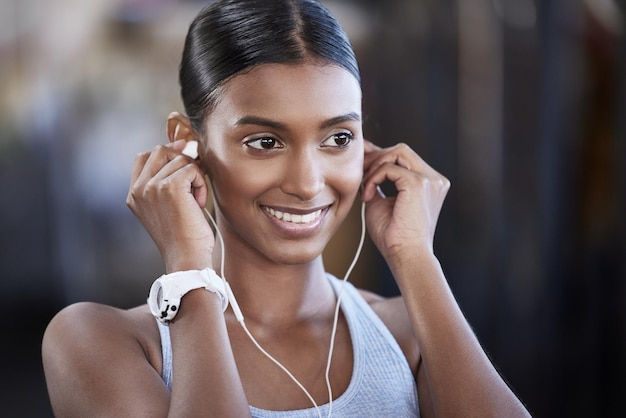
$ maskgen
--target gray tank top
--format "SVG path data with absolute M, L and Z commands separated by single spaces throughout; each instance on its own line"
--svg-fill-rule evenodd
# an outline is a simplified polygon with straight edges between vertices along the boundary
M 394 337 L 352 284 L 348 282 L 345 287 L 341 303 L 341 309 L 347 321 L 353 346 L 354 357 L 353 372 L 348 388 L 332 403 L 332 417 L 359 418 L 386 418 L 419 417 L 418 397 L 415 381 L 408 363 Z M 162 377 L 167 386 L 171 390 L 172 372 L 172 357 L 170 336 L 168 327 L 157 321 L 160 333 L 163 358 L 163 366 Z M 315 407 L 289 411 L 271 411 L 250 406 L 251 413 L 254 418 L 319 418 Z M 329 279 L 338 294 L 341 281 L 329 274 Z M 319 405 L 322 416 L 327 417 L 329 404 Z

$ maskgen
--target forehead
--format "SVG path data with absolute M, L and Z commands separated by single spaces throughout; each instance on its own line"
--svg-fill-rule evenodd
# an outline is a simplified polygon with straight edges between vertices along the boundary
M 361 114 L 361 89 L 358 81 L 346 70 L 336 65 L 298 64 L 264 64 L 236 76 L 226 82 L 222 89 L 216 105 L 208 119 L 208 123 L 221 121 L 230 124 L 243 117 L 252 115 L 279 121 L 284 123 L 323 120 L 351 113 Z

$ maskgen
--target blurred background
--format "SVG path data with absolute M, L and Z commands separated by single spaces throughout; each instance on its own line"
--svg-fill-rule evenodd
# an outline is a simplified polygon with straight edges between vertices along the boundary
M 324 1 L 344 25 L 359 57 L 363 80 L 366 137 L 384 146 L 405 141 L 453 183 L 439 221 L 436 250 L 458 301 L 494 363 L 535 416 L 617 416 L 622 413 L 626 383 L 626 7 L 617 0 L 340 0 Z M 156 248 L 124 204 L 134 155 L 165 141 L 165 121 L 170 110 L 182 110 L 178 94 L 177 68 L 187 25 L 206 2 L 177 0 L 0 0 L 0 312 L 2 319 L 0 402 L 4 417 L 51 417 L 40 360 L 40 342 L 46 324 L 59 309 L 75 301 L 90 300 L 127 308 L 144 302 L 150 284 L 163 270 Z M 398 293 L 393 280 L 370 242 L 351 281 L 389 296 Z M 357 244 L 359 221 L 353 216 L 326 252 L 328 268 L 342 277 Z

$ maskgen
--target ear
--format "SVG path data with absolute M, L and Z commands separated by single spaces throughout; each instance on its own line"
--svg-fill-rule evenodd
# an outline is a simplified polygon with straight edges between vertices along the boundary
M 198 137 L 193 128 L 190 119 L 178 112 L 173 112 L 168 116 L 167 125 L 167 135 L 170 142 L 173 142 L 182 139 L 188 141 L 198 141 Z

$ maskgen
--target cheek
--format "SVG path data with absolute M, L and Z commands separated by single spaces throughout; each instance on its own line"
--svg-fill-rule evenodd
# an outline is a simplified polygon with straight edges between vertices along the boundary
M 254 196 L 263 185 L 263 175 L 251 175 L 250 168 L 243 164 L 231 164 L 221 161 L 213 164 L 212 171 L 212 183 L 217 198 L 221 197 L 225 198 L 239 196 Z
M 222 206 L 229 206 L 238 205 L 236 210 L 246 210 L 241 205 L 243 200 L 247 202 L 244 206 L 252 206 L 259 195 L 276 185 L 276 173 L 280 171 L 273 165 L 266 162 L 259 164 L 252 161 L 246 161 L 240 157 L 229 158 L 229 155 L 221 156 L 214 154 L 209 159 L 210 168 L 206 170 L 211 173 L 211 181 L 216 200 Z
M 344 163 L 333 164 L 333 184 L 336 189 L 351 199 L 353 199 L 359 191 L 363 176 L 363 162 L 362 158 L 353 158 L 348 161 L 342 162 Z

